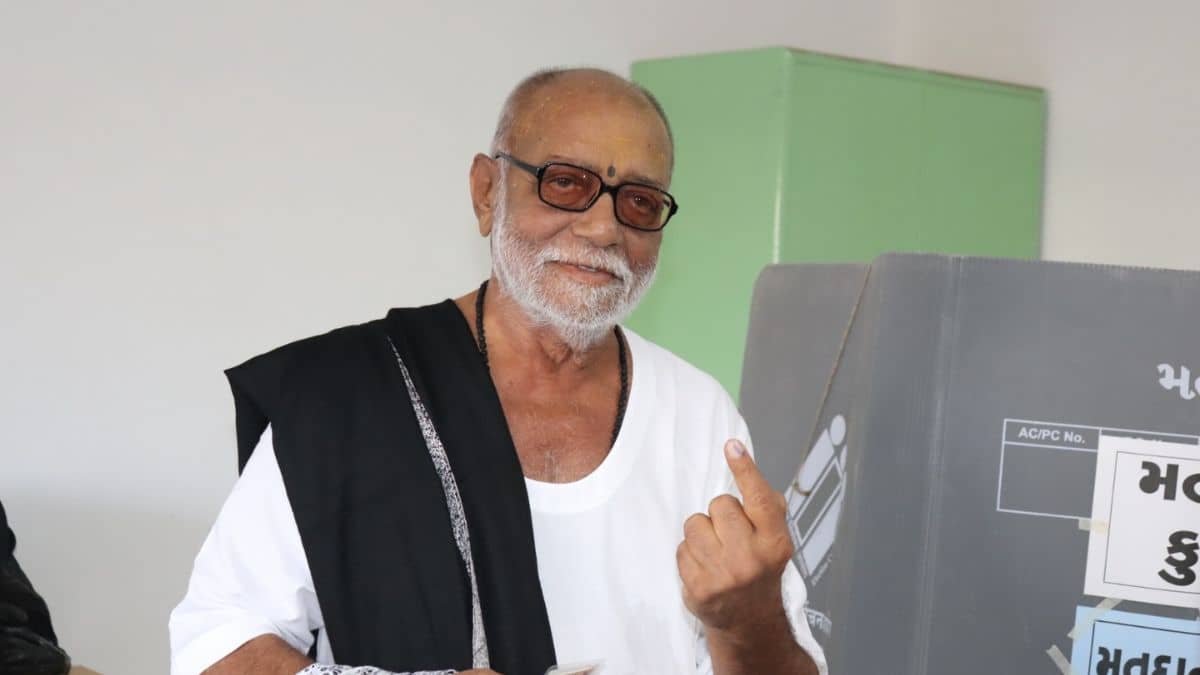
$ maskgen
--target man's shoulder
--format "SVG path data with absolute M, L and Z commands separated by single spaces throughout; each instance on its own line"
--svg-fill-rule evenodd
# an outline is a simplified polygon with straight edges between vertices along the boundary
M 311 434 L 313 421 L 323 421 L 316 427 L 329 431 L 337 429 L 335 420 L 352 418 L 357 403 L 379 399 L 378 393 L 386 390 L 386 368 L 379 367 L 389 355 L 381 319 L 340 327 L 326 332 L 290 342 L 253 357 L 224 371 L 234 397 L 240 467 L 244 467 L 268 423 L 276 430 L 276 440 L 302 426 Z
M 391 320 L 403 322 L 428 322 L 440 312 L 446 312 L 445 302 L 422 306 L 389 309 L 383 316 L 354 324 L 340 326 L 327 331 L 291 341 L 259 354 L 230 369 L 263 367 L 259 364 L 272 363 L 278 368 L 285 367 L 290 370 L 319 370 L 344 366 L 346 359 L 354 360 L 379 351 L 387 342 L 386 324 Z
M 370 346 L 378 332 L 382 319 L 375 319 L 367 322 L 342 326 L 317 334 L 291 341 L 254 356 L 226 371 L 272 371 L 279 374 L 316 369 L 335 368 Z
M 641 352 L 648 355 L 660 380 L 665 380 L 665 384 L 674 388 L 678 396 L 695 401 L 703 401 L 715 406 L 736 410 L 736 405 L 730 395 L 715 377 L 663 346 L 626 328 L 622 328 L 631 341 L 637 341 Z

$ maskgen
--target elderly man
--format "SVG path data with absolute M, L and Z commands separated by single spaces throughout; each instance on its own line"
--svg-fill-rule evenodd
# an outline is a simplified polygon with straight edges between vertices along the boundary
M 494 272 L 476 292 L 424 308 L 392 310 L 386 318 L 294 343 L 232 368 L 242 474 L 198 556 L 187 594 L 170 618 L 174 673 L 268 673 L 499 672 L 508 675 L 540 675 L 558 663 L 560 672 L 648 673 L 816 674 L 826 667 L 804 619 L 805 586 L 792 565 L 782 497 L 770 489 L 750 458 L 746 424 L 714 379 L 617 324 L 633 309 L 653 278 L 664 229 L 679 206 L 669 192 L 674 148 L 666 118 L 648 92 L 607 72 L 582 69 L 541 72 L 518 84 L 504 107 L 490 154 L 473 158 L 469 189 L 481 234 L 491 239 Z

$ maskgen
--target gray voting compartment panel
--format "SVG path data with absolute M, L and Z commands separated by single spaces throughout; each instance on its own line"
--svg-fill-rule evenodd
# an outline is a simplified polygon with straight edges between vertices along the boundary
M 810 436 L 816 424 L 816 416 L 866 279 L 868 265 L 848 264 L 844 265 L 773 266 L 765 269 L 756 282 L 747 341 L 756 347 L 745 352 L 740 402 L 752 434 L 761 469 L 776 489 L 782 491 L 793 478 L 808 444 L 796 445 L 796 439 Z M 803 344 L 810 357 L 799 361 L 792 358 L 797 344 Z M 772 448 L 765 454 L 760 448 Z
M 1200 373 L 1200 274 L 1058 263 L 888 254 L 872 263 L 850 311 L 845 298 L 852 293 L 848 269 L 835 266 L 785 266 L 769 269 L 756 292 L 742 393 L 745 412 L 763 469 L 794 474 L 785 488 L 798 564 L 810 586 L 809 620 L 837 675 L 951 675 L 1019 672 L 1057 674 L 1067 659 L 1078 672 L 1099 672 L 1100 637 L 1076 646 L 1070 636 L 1079 616 L 1106 600 L 1083 593 L 1097 448 L 1101 436 L 1124 436 L 1200 444 L 1200 392 L 1191 391 L 1181 373 Z M 1191 640 L 1196 608 L 1123 600 L 1119 609 L 1154 626 L 1178 625 L 1170 669 L 1200 667 L 1200 621 Z M 1130 672 L 1139 672 L 1136 658 L 1168 658 L 1147 641 L 1146 651 L 1124 650 Z M 848 325 L 837 348 L 828 347 L 828 324 Z M 788 416 L 785 405 L 805 406 Z

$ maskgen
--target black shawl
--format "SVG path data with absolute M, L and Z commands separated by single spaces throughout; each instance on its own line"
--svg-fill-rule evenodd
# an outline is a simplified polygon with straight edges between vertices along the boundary
M 244 466 L 267 424 L 271 425 L 278 462 L 306 554 L 334 656 L 342 664 L 404 671 L 471 668 L 471 589 L 452 534 L 445 497 L 406 390 L 393 345 L 404 362 L 442 440 L 460 492 L 467 519 L 492 668 L 506 675 L 542 675 L 555 661 L 552 637 L 538 576 L 530 512 L 521 468 L 492 381 L 463 315 L 449 300 L 435 306 L 391 310 L 385 319 L 344 328 L 278 348 L 226 371 L 235 399 L 240 468 Z

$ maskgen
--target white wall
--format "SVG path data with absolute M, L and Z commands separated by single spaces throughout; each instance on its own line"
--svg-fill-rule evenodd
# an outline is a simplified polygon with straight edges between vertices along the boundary
M 1200 30 L 1200 4 L 1189 0 L 1148 0 L 1141 2 L 1110 0 L 908 0 L 894 59 L 904 64 L 1042 86 L 1050 93 L 1043 257 L 1200 270 Z
M 1033 2 L 980 3 L 961 0 L 775 0 L 754 6 L 741 2 L 536 2 L 482 3 L 472 12 L 395 2 L 321 3 L 248 1 L 217 3 L 121 2 L 0 3 L 0 486 L 20 541 L 18 555 L 51 604 L 63 643 L 83 662 L 112 674 L 148 675 L 166 672 L 166 614 L 182 593 L 192 557 L 234 478 L 232 407 L 220 369 L 284 341 L 382 314 L 388 306 L 428 302 L 469 290 L 487 270 L 486 249 L 474 230 L 464 179 L 471 154 L 486 147 L 502 95 L 519 77 L 544 64 L 593 64 L 625 72 L 634 59 L 754 46 L 784 45 L 1047 86 L 1052 96 L 1045 252 L 1050 257 L 1184 267 L 1200 267 L 1196 156 L 1200 105 L 1194 79 L 1200 49 L 1187 33 L 1200 19 L 1193 3 Z

